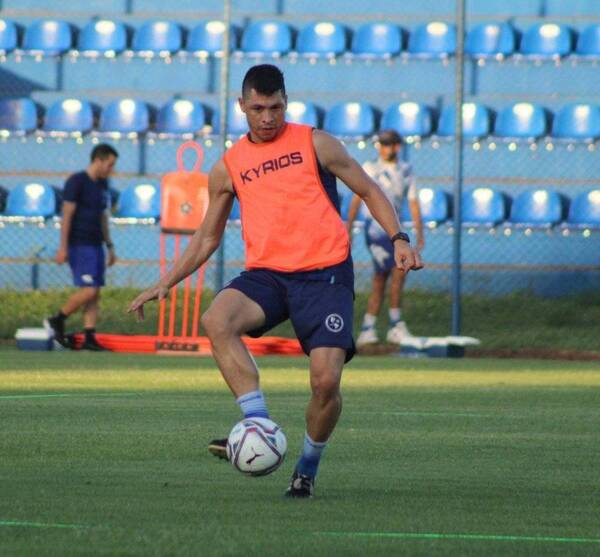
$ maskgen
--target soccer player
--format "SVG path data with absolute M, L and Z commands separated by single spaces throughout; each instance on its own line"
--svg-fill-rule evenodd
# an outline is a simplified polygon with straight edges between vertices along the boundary
M 287 99 L 283 75 L 277 67 L 266 64 L 250 67 L 243 81 L 240 106 L 247 118 L 249 133 L 241 139 L 214 165 L 209 174 L 209 206 L 203 222 L 174 266 L 156 285 L 141 293 L 128 308 L 143 319 L 143 305 L 150 300 L 166 298 L 169 289 L 201 266 L 219 246 L 235 196 L 240 202 L 243 237 L 246 251 L 246 270 L 222 289 L 202 317 L 202 324 L 211 342 L 214 357 L 225 380 L 236 399 L 245 417 L 269 417 L 256 364 L 240 337 L 245 334 L 258 337 L 286 319 L 290 319 L 303 349 L 310 359 L 310 382 L 312 394 L 306 412 L 306 429 L 301 457 L 297 463 L 286 495 L 292 497 L 312 497 L 320 458 L 342 410 L 340 383 L 343 365 L 355 354 L 352 335 L 353 295 L 353 271 L 348 234 L 340 215 L 335 181 L 337 176 L 362 198 L 393 241 L 396 264 L 405 271 L 421 267 L 419 256 L 411 247 L 386 196 L 349 155 L 338 140 L 318 129 L 285 122 Z M 211 443 L 208 450 L 224 458 L 226 438 Z
M 401 300 L 406 274 L 396 266 L 394 258 L 394 247 L 384 228 L 369 214 L 365 222 L 365 238 L 372 258 L 374 269 L 373 283 L 361 329 L 356 343 L 358 347 L 377 342 L 376 321 L 381 308 L 387 281 L 391 275 L 389 298 L 389 329 L 387 333 L 387 341 L 398 345 L 412 337 L 402 317 Z M 409 207 L 416 232 L 416 247 L 419 252 L 424 248 L 423 229 L 415 179 L 411 165 L 401 161 L 399 157 L 402 146 L 402 139 L 395 130 L 383 130 L 378 136 L 375 146 L 378 152 L 378 160 L 366 162 L 363 166 L 366 173 L 378 184 L 399 214 L 404 198 L 408 199 Z M 350 205 L 347 224 L 348 230 L 351 236 L 354 221 L 362 205 L 362 201 L 360 195 L 354 195 Z
M 98 343 L 95 335 L 100 293 L 100 288 L 104 286 L 105 254 L 102 245 L 106 243 L 107 251 L 106 263 L 110 266 L 116 262 L 115 249 L 110 237 L 107 209 L 110 205 L 108 179 L 114 169 L 118 155 L 117 151 L 109 144 L 99 144 L 92 149 L 90 163 L 85 170 L 72 175 L 67 179 L 63 191 L 62 218 L 60 245 L 55 256 L 56 263 L 62 264 L 68 261 L 72 272 L 74 284 L 79 289 L 70 296 L 58 312 L 44 321 L 45 327 L 53 330 L 55 338 L 60 344 L 69 345 L 65 336 L 65 320 L 78 309 L 83 308 L 84 329 L 85 335 L 82 349 L 94 351 L 102 351 L 106 349 Z

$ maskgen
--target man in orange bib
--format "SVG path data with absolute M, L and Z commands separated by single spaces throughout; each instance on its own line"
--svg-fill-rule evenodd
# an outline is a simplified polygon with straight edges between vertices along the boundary
M 362 199 L 393 242 L 396 266 L 405 272 L 422 267 L 418 252 L 410 247 L 408 236 L 402 232 L 395 210 L 378 186 L 348 154 L 339 141 L 325 132 L 285 121 L 287 99 L 283 75 L 277 67 L 266 64 L 250 67 L 243 81 L 240 105 L 247 118 L 249 133 L 237 142 L 212 168 L 209 175 L 209 206 L 203 222 L 174 266 L 157 284 L 140 294 L 129 307 L 142 320 L 144 303 L 165 298 L 170 288 L 198 269 L 219 246 L 235 196 L 239 199 L 247 269 L 222 289 L 202 317 L 202 324 L 211 341 L 214 358 L 245 417 L 269 417 L 255 362 L 241 339 L 241 335 L 260 336 L 276 325 L 289 318 L 304 350 L 310 359 L 310 380 L 312 395 L 306 413 L 306 430 L 302 452 L 285 495 L 293 497 L 312 497 L 321 455 L 341 413 L 340 384 L 343 366 L 354 355 L 354 342 L 352 337 L 353 271 L 348 233 L 340 216 L 336 182 L 338 177 Z M 226 439 L 217 439 L 208 446 L 212 453 L 224 458 Z

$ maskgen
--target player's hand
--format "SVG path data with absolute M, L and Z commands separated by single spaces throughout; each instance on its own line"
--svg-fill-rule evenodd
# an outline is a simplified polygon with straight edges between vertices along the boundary
M 107 266 L 110 267 L 116 263 L 117 259 L 117 257 L 114 248 L 108 248 L 107 257 Z
M 397 268 L 401 269 L 406 274 L 410 270 L 418 270 L 424 267 L 418 249 L 411 247 L 409 243 L 401 240 L 394 242 L 394 255 Z
M 59 248 L 56 253 L 55 256 L 55 261 L 59 264 L 64 264 L 67 260 L 67 249 L 63 248 Z
M 127 311 L 128 313 L 135 312 L 137 321 L 142 321 L 144 318 L 144 303 L 154 300 L 162 301 L 168 294 L 168 288 L 158 284 L 144 291 L 133 300 Z

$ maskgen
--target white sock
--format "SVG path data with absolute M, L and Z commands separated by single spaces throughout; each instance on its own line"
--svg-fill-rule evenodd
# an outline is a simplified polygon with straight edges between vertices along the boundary
M 402 313 L 400 308 L 390 308 L 389 311 L 389 315 L 390 323 L 393 325 L 397 323 L 402 320 Z
M 362 323 L 363 328 L 372 328 L 375 326 L 377 317 L 374 315 L 367 313 L 365 313 L 363 320 L 363 325 Z

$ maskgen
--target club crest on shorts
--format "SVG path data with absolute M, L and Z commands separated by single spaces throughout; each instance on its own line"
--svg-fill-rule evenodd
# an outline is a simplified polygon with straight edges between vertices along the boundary
M 331 332 L 336 333 L 340 332 L 344 326 L 344 321 L 342 317 L 338 314 L 333 313 L 327 316 L 325 320 L 325 325 L 327 329 Z

